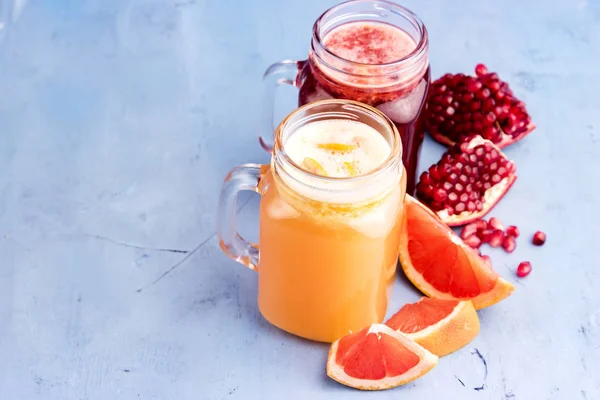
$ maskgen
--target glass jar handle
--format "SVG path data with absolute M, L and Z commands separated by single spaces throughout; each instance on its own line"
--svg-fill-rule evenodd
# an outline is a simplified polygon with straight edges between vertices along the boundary
M 258 245 L 253 244 L 241 237 L 237 229 L 236 217 L 237 211 L 237 201 L 239 192 L 244 191 L 253 191 L 260 194 L 258 185 L 265 168 L 269 166 L 254 164 L 243 164 L 231 170 L 227 175 L 224 181 L 221 191 L 218 208 L 218 222 L 217 231 L 220 247 L 230 258 L 256 271 L 259 259 L 259 250 Z
M 263 76 L 262 116 L 261 127 L 261 133 L 259 137 L 259 141 L 262 147 L 269 152 L 272 151 L 273 141 L 272 137 L 277 124 L 273 121 L 276 90 L 279 85 L 286 84 L 296 86 L 297 78 L 305 61 L 285 60 L 273 64 L 266 70 Z M 266 140 L 263 135 L 268 135 Z

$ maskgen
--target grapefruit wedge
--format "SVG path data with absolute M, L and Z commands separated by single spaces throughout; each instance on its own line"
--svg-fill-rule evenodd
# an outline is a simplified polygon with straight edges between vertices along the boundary
M 439 358 L 403 334 L 383 324 L 374 324 L 359 331 L 340 338 L 331 345 L 327 363 L 327 373 L 329 377 L 338 382 L 347 386 L 363 390 L 379 390 L 393 388 L 410 382 L 422 376 L 431 370 L 437 363 Z
M 406 234 L 401 236 L 399 252 L 400 263 L 408 279 L 422 292 L 431 298 L 461 300 L 471 300 L 477 310 L 494 304 L 509 296 L 514 291 L 514 286 L 502 278 L 472 249 L 468 246 L 446 225 L 431 211 L 416 199 L 407 194 L 405 202 L 406 222 Z
M 386 325 L 397 331 L 402 332 L 435 355 L 442 356 L 449 354 L 463 347 L 473 340 L 479 332 L 480 325 L 477 313 L 471 301 L 446 300 L 423 297 L 418 302 L 405 305 L 387 321 Z

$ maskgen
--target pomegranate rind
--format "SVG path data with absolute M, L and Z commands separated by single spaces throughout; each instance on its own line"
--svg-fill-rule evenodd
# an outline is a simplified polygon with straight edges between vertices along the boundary
M 402 345 L 419 357 L 419 363 L 401 375 L 388 377 L 377 380 L 362 379 L 349 376 L 337 362 L 336 357 L 339 343 L 341 338 L 332 343 L 329 352 L 327 363 L 327 375 L 332 379 L 346 386 L 361 390 L 369 391 L 389 389 L 400 386 L 413 381 L 428 373 L 438 362 L 438 357 L 427 350 L 411 339 L 406 335 L 391 328 L 383 324 L 372 324 L 367 333 L 385 334 L 395 339 Z
M 459 301 L 451 313 L 444 318 L 433 324 L 419 331 L 411 333 L 407 333 L 407 336 L 435 355 L 439 357 L 450 354 L 462 348 L 472 341 L 478 334 L 480 330 L 480 322 L 475 307 L 471 301 Z M 385 323 L 393 328 L 395 327 L 390 323 L 394 317 L 393 317 Z
M 518 135 L 514 136 L 508 135 L 502 132 L 502 140 L 493 144 L 501 149 L 505 148 L 510 145 L 522 139 L 534 131 L 536 127 L 535 123 L 531 122 L 527 125 L 527 129 Z M 451 147 L 457 143 L 445 136 L 440 133 L 435 133 L 429 132 L 431 137 L 436 141 L 441 144 L 447 147 Z M 476 136 L 483 138 L 481 136 Z
M 496 304 L 511 295 L 514 290 L 514 286 L 512 284 L 501 277 L 498 277 L 495 284 L 490 290 L 469 298 L 457 298 L 450 293 L 439 291 L 421 275 L 413 265 L 408 251 L 409 233 L 407 232 L 400 238 L 399 257 L 402 268 L 406 276 L 413 284 L 416 288 L 429 297 L 441 299 L 470 300 L 477 310 Z M 462 247 L 465 252 L 470 255 L 471 265 L 473 269 L 477 269 L 480 274 L 495 274 L 490 265 L 472 249 L 463 242 L 450 228 L 446 227 L 452 243 Z M 416 205 L 427 212 L 432 217 L 431 221 L 423 222 L 424 223 L 441 223 L 440 218 L 424 205 L 410 195 L 406 195 L 406 201 Z M 411 208 L 405 206 L 406 211 Z
M 436 213 L 444 223 L 451 227 L 465 225 L 478 219 L 482 218 L 490 212 L 500 200 L 501 200 L 517 179 L 517 175 L 512 175 L 503 179 L 497 184 L 485 192 L 483 200 L 483 206 L 482 210 L 473 212 L 465 211 L 459 214 L 449 215 L 448 210 L 441 210 Z
M 450 147 L 456 144 L 456 143 L 446 136 L 442 135 L 443 134 L 437 133 L 429 132 L 430 136 L 436 141 L 441 144 L 447 147 Z

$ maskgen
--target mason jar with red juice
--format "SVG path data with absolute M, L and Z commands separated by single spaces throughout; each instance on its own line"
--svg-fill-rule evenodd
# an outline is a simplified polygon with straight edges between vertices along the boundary
M 273 107 L 276 86 L 283 83 L 294 85 L 299 88 L 299 106 L 315 101 L 333 98 L 349 99 L 368 104 L 380 110 L 390 118 L 399 130 L 404 151 L 403 160 L 407 173 L 407 193 L 413 193 L 418 159 L 424 135 L 424 109 L 430 82 L 430 74 L 428 54 L 428 33 L 422 21 L 413 13 L 400 5 L 385 0 L 351 0 L 333 7 L 323 13 L 314 24 L 308 59 L 303 61 L 286 60 L 271 65 L 265 74 L 264 109 L 263 122 L 270 131 L 273 125 Z M 268 148 L 266 141 L 262 140 L 264 147 Z

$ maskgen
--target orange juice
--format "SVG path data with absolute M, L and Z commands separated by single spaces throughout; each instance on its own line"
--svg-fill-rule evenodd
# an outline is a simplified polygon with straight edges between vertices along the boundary
M 331 342 L 351 331 L 356 331 L 372 323 L 382 321 L 386 312 L 388 286 L 395 273 L 402 220 L 402 205 L 405 193 L 406 179 L 401 162 L 401 146 L 396 128 L 385 120 L 368 123 L 357 118 L 336 118 L 333 113 L 330 118 L 299 123 L 285 122 L 279 127 L 274 157 L 269 170 L 261 180 L 259 191 L 262 195 L 260 211 L 260 252 L 258 264 L 259 286 L 259 305 L 261 312 L 268 321 L 291 333 L 314 340 Z M 372 119 L 385 118 L 376 114 Z

